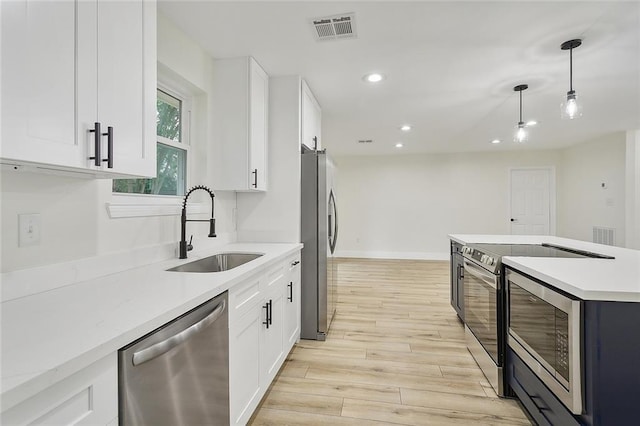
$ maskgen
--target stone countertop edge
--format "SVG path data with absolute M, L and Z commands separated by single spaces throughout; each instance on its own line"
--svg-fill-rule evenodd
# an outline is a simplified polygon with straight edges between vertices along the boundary
M 222 247 L 191 252 L 188 259 L 171 259 L 2 303 L 2 381 L 1 406 L 3 412 L 103 358 L 186 312 L 240 283 L 302 249 L 302 243 L 232 243 Z M 165 271 L 170 268 L 222 252 L 241 252 L 264 253 L 262 257 L 231 270 L 218 273 L 187 273 Z M 52 330 L 68 330 L 56 336 Z M 83 321 L 72 317 L 78 313 Z

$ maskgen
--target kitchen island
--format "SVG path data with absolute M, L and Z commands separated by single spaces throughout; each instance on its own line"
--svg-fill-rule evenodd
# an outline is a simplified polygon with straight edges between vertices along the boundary
M 632 421 L 638 402 L 636 395 L 626 391 L 640 385 L 640 367 L 636 367 L 640 354 L 640 335 L 637 331 L 640 313 L 640 251 L 548 236 L 474 235 L 450 235 L 452 243 L 452 265 L 461 261 L 455 256 L 472 256 L 474 248 L 495 248 L 500 245 L 513 245 L 512 250 L 495 250 L 522 255 L 504 255 L 495 262 L 493 257 L 483 257 L 478 261 L 497 267 L 498 299 L 504 301 L 494 317 L 504 325 L 498 328 L 498 338 L 506 342 L 500 350 L 506 374 L 507 392 L 513 391 L 522 402 L 531 416 L 540 424 L 583 424 L 587 425 L 624 424 Z M 568 255 L 558 257 L 546 254 L 527 256 L 525 248 L 545 244 L 576 252 L 598 253 L 612 258 L 597 258 Z M 463 273 L 452 277 L 452 298 L 462 279 L 465 294 L 472 290 Z

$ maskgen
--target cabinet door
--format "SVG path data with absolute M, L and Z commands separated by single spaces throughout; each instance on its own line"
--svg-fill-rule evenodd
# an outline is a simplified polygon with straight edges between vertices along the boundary
M 301 143 L 312 149 L 316 148 L 318 150 L 322 148 L 321 137 L 321 108 L 307 84 L 303 80 L 302 85 L 302 98 L 301 102 L 302 106 L 302 124 L 301 129 L 302 133 L 301 138 Z
M 76 41 L 81 34 L 89 45 L 96 37 L 82 31 L 87 28 L 95 28 L 95 2 L 54 2 L 22 0 L 1 2 L 2 16 L 2 143 L 0 156 L 4 159 L 52 164 L 73 167 L 88 167 L 85 141 L 76 126 L 76 98 L 91 94 L 91 87 L 82 86 L 82 82 L 88 82 L 87 72 L 95 75 L 95 60 L 84 68 L 80 60 L 76 63 L 76 52 L 80 56 L 86 53 L 87 43 L 80 43 L 76 47 Z M 91 106 L 95 117 L 95 102 Z M 91 49 L 95 56 L 95 43 Z
M 117 357 L 115 352 L 15 406 L 3 412 L 0 417 L 0 423 L 6 425 L 76 425 L 81 426 L 114 424 L 118 414 L 118 376 Z
M 262 329 L 260 348 L 262 363 L 262 375 L 263 383 L 267 384 L 271 382 L 275 376 L 281 365 L 284 357 L 283 343 L 284 337 L 284 300 L 282 288 L 278 287 L 267 296 L 264 301 L 264 305 L 270 304 L 269 309 L 269 327 L 265 324 Z M 263 309 L 266 315 L 267 309 Z
M 260 360 L 260 343 L 263 324 L 264 310 L 257 304 L 244 314 L 230 323 L 230 331 L 229 335 L 230 341 L 230 411 L 232 424 L 246 424 L 262 395 Z
M 267 182 L 268 96 L 268 76 L 255 60 L 249 57 L 216 60 L 214 64 L 212 113 L 215 121 L 214 160 L 215 165 L 213 171 L 216 188 L 220 190 L 243 191 L 266 191 Z
M 117 2 L 100 0 L 98 4 L 98 57 L 98 90 L 97 94 L 98 112 L 98 120 L 102 125 L 102 130 L 105 134 L 109 126 L 113 128 L 113 168 L 109 169 L 104 165 L 103 170 L 122 174 L 154 177 L 156 173 L 155 113 L 156 83 L 156 57 L 155 2 L 136 0 Z M 106 135 L 102 141 L 102 158 L 108 158 L 108 143 Z
M 284 295 L 285 315 L 284 349 L 287 354 L 293 345 L 298 341 L 300 333 L 300 275 L 299 256 L 291 264 L 289 276 L 286 282 Z
M 463 321 L 465 320 L 464 301 L 464 266 L 463 257 L 459 255 L 456 255 L 457 260 L 456 264 L 457 264 L 458 273 L 456 283 L 457 290 L 456 291 L 456 303 L 458 314 Z
M 142 176 L 155 176 L 155 167 L 156 6 L 154 1 L 43 1 L 22 0 L 2 3 L 2 144 L 0 156 L 9 163 L 36 163 L 107 177 L 119 174 Z M 95 157 L 95 133 L 91 132 L 96 122 L 101 123 L 101 133 L 107 133 L 109 126 L 113 127 L 113 168 L 102 162 L 97 167 L 90 157 Z M 101 158 L 108 158 L 107 137 L 100 134 Z
M 250 85 L 249 95 L 250 97 L 249 104 L 250 112 L 249 128 L 250 184 L 250 188 L 257 190 L 266 190 L 267 184 L 267 157 L 268 113 L 268 76 L 252 57 L 249 61 L 250 73 L 249 71 Z

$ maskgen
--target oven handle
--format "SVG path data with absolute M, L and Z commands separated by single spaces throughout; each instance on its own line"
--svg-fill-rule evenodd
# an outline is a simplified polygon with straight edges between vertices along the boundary
M 498 289 L 497 277 L 493 274 L 487 272 L 483 269 L 477 266 L 473 263 L 466 259 L 464 259 L 464 265 L 465 273 L 467 272 L 484 282 L 494 289 Z

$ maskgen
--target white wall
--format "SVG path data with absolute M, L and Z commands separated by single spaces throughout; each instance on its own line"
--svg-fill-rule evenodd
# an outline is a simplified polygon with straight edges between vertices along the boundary
M 1 204 L 0 208 L 2 236 L 1 270 L 5 272 L 160 244 L 177 243 L 180 236 L 179 216 L 109 219 L 105 203 L 113 201 L 111 191 L 111 180 L 81 179 L 39 174 L 3 171 L 1 178 Z M 211 143 L 211 102 L 208 96 L 212 75 L 212 59 L 203 49 L 188 38 L 160 13 L 158 19 L 158 54 L 159 68 L 194 94 L 199 126 L 193 128 L 192 141 L 200 144 L 192 156 L 190 184 L 209 184 L 211 180 L 207 144 Z M 236 204 L 235 193 L 216 192 L 216 222 L 218 235 L 222 238 L 235 239 L 234 211 Z M 18 247 L 17 229 L 18 213 L 40 213 L 42 222 L 42 240 L 40 245 L 31 247 Z M 194 235 L 194 243 L 201 236 L 205 239 L 208 232 L 207 224 L 189 223 L 187 232 Z M 207 196 L 196 200 L 206 202 Z
M 625 133 L 616 133 L 573 146 L 561 151 L 562 162 L 558 172 L 558 182 L 559 190 L 563 195 L 558 197 L 558 235 L 579 240 L 592 241 L 593 233 L 593 226 L 597 226 L 615 229 L 615 244 L 623 247 L 625 243 Z
M 510 167 L 559 166 L 559 159 L 556 151 L 513 152 L 419 155 L 387 157 L 340 157 L 336 159 L 338 174 L 337 200 L 340 225 L 340 234 L 337 249 L 339 256 L 353 256 L 399 258 L 448 258 L 449 243 L 447 233 L 509 234 L 510 229 L 508 197 L 509 187 L 509 171 Z
M 269 78 L 269 120 L 268 159 L 268 191 L 264 193 L 237 193 L 238 214 L 237 235 L 238 241 L 269 242 L 300 242 L 300 124 L 301 80 L 299 76 Z
M 626 165 L 625 169 L 626 229 L 626 247 L 631 248 L 640 249 L 640 130 L 626 132 Z

